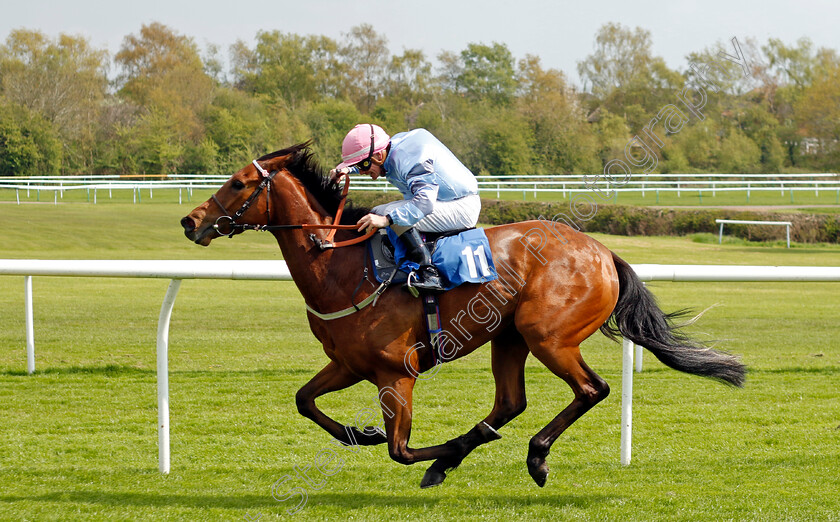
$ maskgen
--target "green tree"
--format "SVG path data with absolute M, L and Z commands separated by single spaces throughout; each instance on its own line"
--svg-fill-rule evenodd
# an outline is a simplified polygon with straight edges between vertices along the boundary
M 495 111 L 484 121 L 479 134 L 480 140 L 480 147 L 473 156 L 472 163 L 476 173 L 487 173 L 497 176 L 504 176 L 528 174 L 532 174 L 532 147 L 533 139 L 529 132 L 529 126 L 511 110 Z
M 630 131 L 624 118 L 605 110 L 599 110 L 595 121 L 593 130 L 598 144 L 598 154 L 602 166 L 613 159 L 619 158 L 623 158 L 625 146 L 631 138 Z
M 455 93 L 449 92 L 441 95 L 439 102 L 447 115 L 446 119 L 438 119 L 439 109 L 422 111 L 420 119 L 428 129 L 450 148 L 455 155 L 476 175 L 486 175 L 503 176 L 532 173 L 534 157 L 533 148 L 534 140 L 528 123 L 514 107 L 501 107 L 488 100 L 478 102 Z
M 38 113 L 20 105 L 5 102 L 0 98 L 0 176 L 18 176 L 51 175 L 59 174 L 62 160 L 62 149 L 61 142 L 51 123 Z
M 216 168 L 222 173 L 232 173 L 259 156 L 286 146 L 294 142 L 302 141 L 312 136 L 311 132 L 299 121 L 290 117 L 285 109 L 273 107 L 262 98 L 253 96 L 245 92 L 231 88 L 220 88 L 216 90 L 214 100 L 204 113 L 203 118 L 208 137 L 215 145 L 204 150 L 208 152 L 214 147 L 216 151 Z
M 325 37 L 303 36 L 282 33 L 278 31 L 264 32 L 260 31 L 257 36 L 257 45 L 252 53 L 240 42 L 234 46 L 234 60 L 241 84 L 249 91 L 265 95 L 274 101 L 280 101 L 293 111 L 306 102 L 321 100 L 323 96 L 337 94 L 343 91 L 340 79 L 345 67 L 340 62 L 337 42 Z
M 577 64 L 578 73 L 584 81 L 584 88 L 603 99 L 616 89 L 626 89 L 642 78 L 652 76 L 654 59 L 651 52 L 651 33 L 638 27 L 633 31 L 619 24 L 607 23 L 601 27 L 596 35 L 595 52 Z
M 840 140 L 840 65 L 820 74 L 809 86 L 804 89 L 802 95 L 795 104 L 796 122 L 804 135 L 815 138 L 819 141 L 821 153 L 827 156 L 825 166 L 836 170 L 840 165 L 840 149 L 837 144 Z
M 311 136 L 315 138 L 314 148 L 328 165 L 334 165 L 340 162 L 341 143 L 347 132 L 360 122 L 369 120 L 369 118 L 364 118 L 354 104 L 346 100 L 326 99 L 324 101 L 308 106 L 301 116 L 302 121 L 307 127 Z M 387 129 L 391 134 L 396 131 Z
M 688 166 L 687 171 L 692 172 L 714 172 L 717 167 L 717 163 L 719 156 L 719 125 L 715 122 L 708 119 L 688 126 L 672 137 L 672 142 L 666 145 L 669 155 L 673 154 L 675 160 L 680 161 L 680 156 L 684 157 Z
M 761 150 L 753 141 L 737 128 L 730 131 L 720 142 L 717 159 L 717 167 L 721 172 L 728 173 L 753 173 L 759 170 L 761 155 Z
M 64 152 L 63 172 L 84 171 L 92 167 L 100 108 L 106 96 L 108 59 L 107 52 L 92 48 L 85 38 L 63 34 L 53 40 L 39 32 L 20 29 L 11 32 L 4 45 L 0 46 L 0 92 L 12 103 L 22 106 L 43 116 L 61 136 Z
M 787 45 L 778 38 L 770 38 L 762 50 L 769 63 L 768 68 L 775 75 L 777 84 L 790 85 L 802 88 L 811 83 L 816 60 L 813 50 L 813 44 L 809 38 L 800 38 L 795 46 Z
M 457 82 L 458 87 L 475 100 L 487 100 L 496 105 L 509 105 L 513 99 L 517 87 L 515 61 L 506 44 L 494 43 L 490 46 L 482 44 L 470 43 L 467 48 L 460 53 L 462 65 Z
M 439 63 L 439 72 L 435 79 L 436 84 L 442 91 L 451 92 L 460 92 L 459 80 L 463 74 L 464 68 L 462 61 L 459 55 L 450 51 L 444 51 L 438 54 L 437 59 Z
M 538 57 L 529 55 L 520 61 L 518 75 L 519 93 L 517 104 L 519 112 L 529 124 L 533 136 L 534 174 L 585 173 L 598 172 L 602 167 L 598 152 L 598 142 L 590 126 L 584 118 L 583 110 L 574 93 L 568 86 L 563 73 L 555 69 L 543 70 Z
M 391 61 L 387 70 L 387 78 L 385 82 L 385 95 L 392 103 L 400 105 L 407 110 L 415 110 L 419 105 L 428 101 L 434 89 L 432 81 L 432 66 L 422 51 L 409 49 L 404 51 L 400 56 L 395 55 L 391 57 Z
M 339 52 L 345 67 L 344 78 L 349 88 L 348 94 L 351 99 L 362 112 L 370 112 L 383 92 L 390 58 L 390 52 L 387 46 L 387 38 L 378 34 L 370 24 L 364 24 L 350 28 L 349 33 L 344 34 L 344 45 L 340 47 Z
M 595 51 L 584 60 L 578 63 L 578 71 L 584 82 L 584 87 L 593 94 L 588 109 L 593 110 L 600 107 L 616 115 L 622 115 L 631 129 L 638 132 L 659 111 L 662 106 L 673 101 L 677 92 L 684 84 L 684 78 L 679 72 L 669 69 L 662 58 L 653 56 L 650 32 L 637 27 L 634 31 L 616 23 L 608 23 L 601 27 L 596 35 Z
M 820 49 L 815 53 L 812 42 L 806 38 L 799 39 L 795 45 L 789 45 L 778 39 L 772 38 L 761 49 L 766 63 L 758 68 L 762 92 L 770 111 L 779 123 L 776 133 L 786 145 L 785 157 L 788 163 L 795 165 L 801 161 L 800 150 L 802 131 L 795 108 L 799 103 L 805 91 L 813 82 L 816 75 L 831 68 L 831 64 L 836 62 L 836 54 L 825 49 Z
M 179 34 L 162 24 L 155 22 L 141 27 L 140 35 L 127 35 L 115 59 L 121 71 L 118 80 L 121 95 L 139 105 L 165 114 L 166 120 L 175 125 L 177 135 L 189 140 L 194 144 L 200 143 L 205 133 L 198 116 L 209 104 L 212 98 L 213 81 L 206 73 L 196 45 L 191 38 Z
M 779 126 L 778 120 L 760 103 L 753 103 L 736 112 L 735 118 L 739 129 L 759 147 L 761 170 L 766 173 L 780 173 L 784 163 L 785 154 L 777 133 Z

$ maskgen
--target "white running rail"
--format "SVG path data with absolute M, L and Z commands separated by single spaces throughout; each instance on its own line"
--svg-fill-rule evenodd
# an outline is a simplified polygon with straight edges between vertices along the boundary
M 159 433 L 159 468 L 162 474 L 170 471 L 168 368 L 168 344 L 169 322 L 181 280 L 188 279 L 292 280 L 285 261 L 237 261 L 85 260 L 54 260 L 0 259 L 0 276 L 24 276 L 26 328 L 27 367 L 30 374 L 35 371 L 32 296 L 32 276 L 112 277 L 172 279 L 161 306 L 157 336 L 157 366 Z M 642 281 L 768 282 L 840 282 L 840 267 L 696 265 L 675 265 L 637 264 L 632 267 Z M 630 464 L 632 435 L 632 395 L 634 356 L 637 370 L 641 368 L 641 349 L 625 338 L 623 345 L 622 384 L 621 460 L 623 465 Z
M 502 176 L 476 175 L 480 191 L 485 194 L 519 193 L 525 198 L 527 194 L 560 193 L 565 197 L 591 191 L 593 185 L 623 193 L 675 193 L 679 196 L 683 192 L 714 197 L 717 192 L 746 191 L 748 200 L 751 192 L 777 191 L 782 194 L 813 190 L 817 197 L 821 191 L 835 194 L 835 201 L 840 205 L 840 175 L 833 173 L 804 173 L 800 174 L 635 174 L 619 186 L 610 186 L 610 181 L 596 174 L 588 175 Z M 0 178 L 0 189 L 14 190 L 17 203 L 21 203 L 21 192 L 30 199 L 33 191 L 39 201 L 41 192 L 51 192 L 55 205 L 66 191 L 86 191 L 88 200 L 96 204 L 98 191 L 107 191 L 110 198 L 114 190 L 132 190 L 135 203 L 142 200 L 141 191 L 147 191 L 150 199 L 156 189 L 178 189 L 179 201 L 183 201 L 183 190 L 190 199 L 194 189 L 217 189 L 230 177 L 217 175 L 172 175 L 168 176 L 148 176 L 158 179 L 133 179 L 116 176 L 48 176 Z M 387 192 L 398 190 L 384 179 L 372 180 L 362 176 L 355 176 L 352 186 L 355 190 L 380 191 Z

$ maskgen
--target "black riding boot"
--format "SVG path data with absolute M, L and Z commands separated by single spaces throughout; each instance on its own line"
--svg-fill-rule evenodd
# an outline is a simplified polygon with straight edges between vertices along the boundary
M 445 290 L 442 285 L 441 277 L 436 267 L 432 264 L 431 255 L 428 249 L 416 229 L 412 227 L 399 236 L 407 250 L 406 256 L 408 260 L 419 264 L 419 269 L 413 272 L 409 277 L 409 286 L 417 288 L 419 290 L 429 292 L 442 292 Z

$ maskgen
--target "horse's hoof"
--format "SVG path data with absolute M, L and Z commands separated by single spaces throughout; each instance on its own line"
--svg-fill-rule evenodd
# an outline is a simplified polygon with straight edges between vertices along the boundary
M 446 473 L 435 470 L 432 466 L 425 473 L 423 479 L 421 480 L 420 487 L 425 489 L 426 488 L 437 486 L 443 483 L 446 477 Z
M 532 457 L 527 459 L 528 470 L 530 475 L 539 487 L 544 487 L 549 472 L 549 468 L 544 458 L 536 457 Z

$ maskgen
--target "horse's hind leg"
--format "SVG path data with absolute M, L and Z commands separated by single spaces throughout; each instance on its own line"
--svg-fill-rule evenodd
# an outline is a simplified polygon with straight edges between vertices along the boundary
M 456 468 L 468 454 L 480 445 L 502 437 L 496 431 L 525 410 L 526 406 L 526 398 L 524 382 L 524 371 L 525 361 L 529 352 L 527 344 L 515 328 L 511 326 L 491 342 L 492 368 L 496 386 L 494 407 L 487 417 L 465 434 L 446 443 L 456 445 L 460 450 L 459 454 L 453 457 L 435 461 L 426 472 L 421 482 L 421 487 L 429 487 L 441 484 L 446 477 L 446 471 Z
M 586 365 L 581 356 L 578 346 L 562 347 L 562 343 L 552 343 L 550 338 L 542 342 L 529 344 L 532 353 L 555 374 L 567 382 L 574 392 L 574 400 L 545 427 L 530 440 L 527 461 L 528 471 L 537 484 L 541 487 L 545 484 L 549 470 L 545 460 L 553 443 L 566 429 L 585 413 L 609 394 L 609 385 Z

